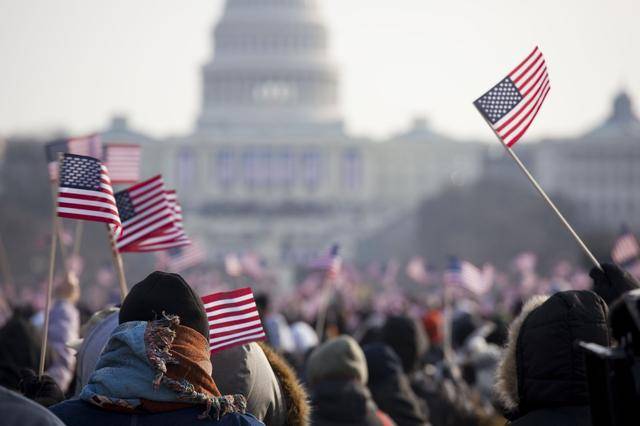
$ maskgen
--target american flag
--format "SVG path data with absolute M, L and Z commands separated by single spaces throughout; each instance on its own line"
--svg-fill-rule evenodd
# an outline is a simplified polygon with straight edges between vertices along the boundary
M 201 297 L 207 314 L 210 328 L 210 348 L 213 353 L 235 346 L 255 341 L 264 340 L 266 336 L 254 299 L 252 289 L 247 287 L 238 289 L 232 291 L 216 293 Z
M 445 285 L 452 286 L 459 286 L 468 290 L 477 295 L 482 294 L 489 290 L 489 284 L 481 270 L 471 263 L 467 261 L 461 261 L 456 258 L 451 258 L 447 270 L 445 270 L 443 280 Z
M 342 266 L 342 260 L 339 254 L 339 244 L 335 244 L 330 248 L 329 252 L 311 261 L 309 267 L 312 269 L 323 271 L 326 275 L 327 279 L 336 279 L 340 274 Z
M 611 257 L 614 262 L 621 265 L 628 265 L 634 261 L 640 261 L 640 247 L 637 239 L 628 229 L 624 229 L 620 235 L 616 240 L 612 248 Z
M 105 162 L 110 172 L 111 179 L 113 184 L 131 184 L 137 182 L 140 178 L 139 174 L 141 155 L 141 146 L 133 144 L 108 144 L 105 148 Z
M 102 159 L 102 144 L 99 134 L 93 134 L 89 136 L 66 139 L 58 139 L 46 144 L 45 148 L 48 164 L 49 177 L 53 181 L 58 180 L 58 157 L 60 153 L 67 153 L 90 157 L 98 159 Z
M 135 244 L 160 232 L 165 229 L 173 226 L 173 213 L 165 196 L 164 183 L 161 174 L 136 184 L 125 190 L 117 192 L 115 196 L 123 227 L 123 235 L 117 240 L 116 245 L 119 251 L 137 251 Z
M 61 217 L 108 223 L 115 235 L 121 235 L 122 227 L 107 168 L 97 159 L 89 157 L 71 154 L 64 154 L 60 167 L 57 215 Z
M 545 59 L 540 49 L 537 47 L 500 82 L 473 103 L 503 142 L 509 147 L 516 143 L 525 133 L 535 118 L 550 89 L 550 83 Z
M 172 248 L 160 253 L 163 262 L 168 270 L 177 273 L 198 265 L 206 260 L 206 251 L 198 241 L 193 241 L 192 243 L 184 247 Z
M 416 282 L 422 284 L 427 284 L 429 281 L 429 274 L 425 266 L 424 259 L 419 256 L 415 256 L 406 264 L 406 275 Z
M 165 196 L 173 217 L 173 226 L 165 229 L 156 235 L 148 237 L 136 244 L 136 251 L 143 252 L 160 251 L 190 245 L 191 242 L 184 231 L 183 224 L 182 210 L 178 200 L 177 195 L 175 190 L 165 190 Z

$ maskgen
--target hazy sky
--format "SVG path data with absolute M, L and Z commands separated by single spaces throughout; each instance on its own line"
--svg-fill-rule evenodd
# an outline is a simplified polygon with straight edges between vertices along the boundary
M 426 115 L 437 130 L 459 137 L 491 139 L 491 133 L 470 103 L 504 75 L 538 43 L 548 59 L 552 90 L 529 136 L 533 137 L 581 133 L 608 113 L 612 95 L 624 86 L 640 103 L 640 0 L 321 0 L 331 33 L 332 53 L 342 69 L 342 108 L 349 132 L 380 137 L 404 129 L 415 115 Z M 200 106 L 200 68 L 211 56 L 211 30 L 222 9 L 223 0 L 0 0 L 0 134 L 25 133 L 62 129 L 80 133 L 101 129 L 113 113 L 126 113 L 134 127 L 157 136 L 186 133 L 191 129 Z

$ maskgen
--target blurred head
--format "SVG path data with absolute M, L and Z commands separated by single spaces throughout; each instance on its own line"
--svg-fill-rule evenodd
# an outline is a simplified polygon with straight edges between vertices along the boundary
M 415 320 L 407 316 L 391 316 L 386 321 L 382 330 L 382 341 L 394 350 L 401 360 L 404 371 L 408 373 L 413 371 L 418 368 L 421 360 L 429 347 L 429 342 L 426 334 L 421 324 Z
M 306 374 L 308 383 L 313 386 L 316 383 L 327 380 L 336 381 L 347 381 L 354 380 L 365 386 L 368 380 L 368 370 L 365 356 L 361 348 L 355 340 L 349 336 L 343 335 L 327 341 L 313 350 L 307 362 Z

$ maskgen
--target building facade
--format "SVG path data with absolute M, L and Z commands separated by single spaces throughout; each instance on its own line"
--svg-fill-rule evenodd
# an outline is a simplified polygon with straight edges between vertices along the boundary
M 584 228 L 605 231 L 615 231 L 626 225 L 637 231 L 640 227 L 640 122 L 634 113 L 631 98 L 623 92 L 615 97 L 610 115 L 604 122 L 585 134 L 574 138 L 541 141 L 535 149 L 535 168 L 541 184 L 549 193 L 560 194 L 575 202 L 579 210 L 578 225 Z
M 201 110 L 192 134 L 156 141 L 129 129 L 122 118 L 117 118 L 103 134 L 104 141 L 135 141 L 143 146 L 145 176 L 162 172 L 169 185 L 176 188 L 184 207 L 188 232 L 208 245 L 212 259 L 220 258 L 226 253 L 252 250 L 267 256 L 267 260 L 285 273 L 337 240 L 341 243 L 347 256 L 354 250 L 357 241 L 415 206 L 418 202 L 450 185 L 472 181 L 481 173 L 483 148 L 479 144 L 455 141 L 432 132 L 424 119 L 416 120 L 409 130 L 383 142 L 351 137 L 343 131 L 339 100 L 339 71 L 330 56 L 326 26 L 317 0 L 228 0 L 213 33 L 213 57 L 202 69 L 203 88 Z

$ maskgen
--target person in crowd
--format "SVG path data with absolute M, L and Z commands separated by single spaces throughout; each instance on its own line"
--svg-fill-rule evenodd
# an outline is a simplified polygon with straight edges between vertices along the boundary
M 409 426 L 423 426 L 428 424 L 427 417 L 422 410 L 420 402 L 411 387 L 409 380 L 403 370 L 400 359 L 391 348 L 381 343 L 373 343 L 363 347 L 368 367 L 369 378 L 368 385 L 373 397 L 379 408 L 389 415 L 398 425 Z
M 265 346 L 254 342 L 222 350 L 211 355 L 211 362 L 215 367 L 212 375 L 214 380 L 221 392 L 231 394 L 239 393 L 247 397 L 247 411 L 251 413 L 266 424 L 276 426 L 288 425 L 292 426 L 308 424 L 309 410 L 306 392 L 299 383 L 295 374 L 279 354 Z
M 21 371 L 26 369 L 37 370 L 39 365 L 40 347 L 40 336 L 35 326 L 28 320 L 32 313 L 29 309 L 14 309 L 12 317 L 4 325 L 0 330 L 0 385 L 12 390 L 17 391 L 20 389 Z
M 351 337 L 344 335 L 329 340 L 314 349 L 307 362 L 306 377 L 310 391 L 312 403 L 312 425 L 322 426 L 331 425 L 391 426 L 395 424 L 388 415 L 382 412 L 375 403 L 367 386 L 368 376 L 368 369 L 365 355 L 356 341 Z
M 37 403 L 18 394 L 4 387 L 0 386 L 0 413 L 2 419 L 1 424 L 5 426 L 64 426 L 63 422 L 45 408 Z
M 608 263 L 603 263 L 601 269 L 596 267 L 592 268 L 589 275 L 593 280 L 593 291 L 596 293 L 610 306 L 621 296 L 626 292 L 640 288 L 640 283 L 628 272 L 616 265 Z
M 75 390 L 73 395 L 78 396 L 84 387 L 88 382 L 90 377 L 94 370 L 99 358 L 113 331 L 118 326 L 119 308 L 112 307 L 104 309 L 95 313 L 83 327 L 81 331 L 82 339 L 77 341 L 73 346 L 77 347 L 76 362 Z
M 74 350 L 66 344 L 79 338 L 80 318 L 76 304 L 80 297 L 80 289 L 78 279 L 74 273 L 69 272 L 55 290 L 49 321 L 48 344 L 53 354 L 51 364 L 47 367 L 47 372 L 56 382 L 63 392 L 67 391 L 74 377 L 76 359 Z
M 584 354 L 575 344 L 576 340 L 596 343 L 605 346 L 609 345 L 610 336 L 607 324 L 607 306 L 604 300 L 594 293 L 582 290 L 558 292 L 551 296 L 535 296 L 525 303 L 521 312 L 511 324 L 507 344 L 498 368 L 496 390 L 500 400 L 513 426 L 541 425 L 550 426 L 561 425 L 566 426 L 591 424 Z
M 276 312 L 272 312 L 270 304 L 270 300 L 268 294 L 262 293 L 255 296 L 256 304 L 264 325 L 268 340 L 271 346 L 281 353 L 289 353 L 295 351 L 295 344 L 293 336 L 285 317 L 281 314 Z
M 154 425 L 256 425 L 264 424 L 245 412 L 247 403 L 243 395 L 221 395 L 211 375 L 212 365 L 209 356 L 209 326 L 203 304 L 190 286 L 179 275 L 156 271 L 134 286 L 124 300 L 119 313 L 119 325 L 113 332 L 88 382 L 77 399 L 68 400 L 49 408 L 68 426 L 83 425 Z

